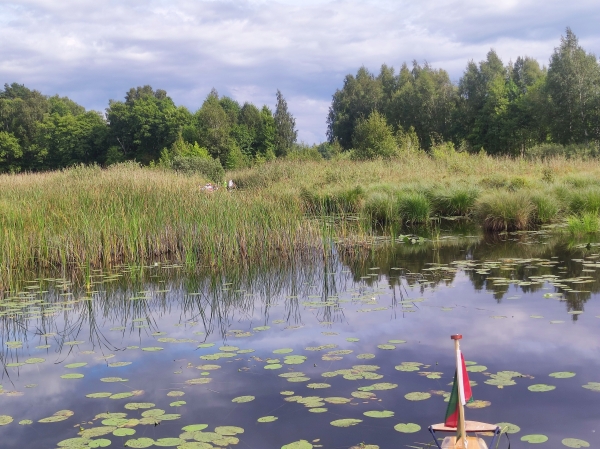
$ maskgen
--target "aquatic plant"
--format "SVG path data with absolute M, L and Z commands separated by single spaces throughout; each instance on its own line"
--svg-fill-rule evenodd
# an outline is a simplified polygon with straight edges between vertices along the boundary
M 476 215 L 482 219 L 484 228 L 488 231 L 501 231 L 520 230 L 527 229 L 531 223 L 531 221 L 535 207 L 531 200 L 530 195 L 526 192 L 497 191 L 487 194 L 479 199 L 476 205 Z

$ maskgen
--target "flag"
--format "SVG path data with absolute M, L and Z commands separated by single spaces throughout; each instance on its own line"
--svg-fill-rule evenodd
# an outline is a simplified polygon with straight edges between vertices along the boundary
M 461 368 L 455 372 L 453 386 L 446 413 L 444 425 L 448 427 L 458 427 L 459 409 L 459 401 L 464 406 L 465 404 L 473 401 L 471 388 L 462 353 L 458 350 L 457 355 L 457 365 Z

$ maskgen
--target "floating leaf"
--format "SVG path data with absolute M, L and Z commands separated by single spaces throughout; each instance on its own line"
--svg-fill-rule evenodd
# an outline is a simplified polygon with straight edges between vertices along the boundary
M 278 354 L 285 354 L 293 352 L 293 349 L 289 348 L 280 348 L 282 349 L 277 349 L 273 351 L 273 353 Z
M 206 424 L 191 424 L 193 425 L 188 425 L 182 428 L 183 431 L 190 432 L 196 432 L 201 431 L 207 428 L 209 426 Z
M 590 447 L 590 444 L 586 441 L 578 439 L 572 438 L 567 438 L 562 440 L 562 444 L 568 447 L 573 448 L 585 448 Z
M 114 362 L 107 365 L 110 367 L 120 367 L 129 365 L 133 362 Z
M 389 344 L 381 344 L 376 346 L 379 347 L 377 348 L 384 350 L 391 350 L 396 349 L 396 346 Z
M 541 443 L 548 441 L 548 437 L 546 435 L 538 434 L 529 434 L 531 435 L 526 435 L 522 437 L 521 438 L 521 442 L 522 441 L 534 444 Z
M 502 433 L 506 433 L 511 434 L 517 433 L 521 430 L 519 426 L 510 423 L 504 422 L 500 422 L 502 423 L 498 423 L 495 425 L 501 428 Z
M 577 374 L 573 372 L 556 372 L 549 374 L 550 377 L 557 378 L 561 378 L 559 379 L 566 378 L 570 378 L 575 376 Z
M 488 369 L 486 366 L 480 365 L 474 365 L 470 366 L 467 366 L 466 369 L 467 371 L 472 372 L 483 372 L 487 370 Z
M 582 386 L 585 388 L 594 391 L 600 392 L 600 382 L 588 382 L 588 384 Z
M 121 382 L 126 382 L 129 380 L 119 377 L 104 377 L 106 378 L 101 378 L 100 381 L 108 383 Z
M 119 428 L 114 431 L 113 430 L 113 435 L 121 437 L 134 435 L 137 432 L 133 429 L 129 428 Z
M 529 391 L 536 392 L 544 392 L 553 390 L 557 387 L 551 385 L 543 384 L 533 384 L 535 385 L 530 385 L 528 388 Z
M 124 445 L 127 447 L 138 449 L 142 449 L 147 448 L 153 445 L 154 445 L 154 440 L 150 438 L 141 438 L 137 439 L 132 439 L 127 441 Z
M 180 391 L 174 390 L 176 391 L 171 391 L 167 393 L 167 396 L 172 397 L 180 397 L 186 394 L 182 391 Z
M 392 339 L 394 340 L 388 340 L 388 343 L 393 344 L 403 344 L 407 342 L 404 340 L 396 340 Z
M 244 403 L 249 402 L 254 400 L 256 398 L 253 396 L 241 396 L 233 399 L 232 398 L 232 402 L 237 403 Z
M 95 439 L 97 440 L 93 440 L 89 441 L 88 446 L 90 448 L 94 448 L 107 447 L 111 445 L 111 441 L 107 439 Z
M 467 407 L 475 409 L 483 408 L 487 407 L 491 405 L 491 401 L 477 400 L 473 400 L 473 401 L 466 404 Z
M 309 410 L 308 411 L 312 413 L 323 413 L 328 411 L 328 409 L 327 408 L 319 407 L 315 407 L 313 408 L 309 408 Z
M 182 406 L 186 404 L 186 401 L 181 400 L 181 401 L 170 402 L 172 403 L 168 404 L 173 407 L 178 407 Z
M 30 359 L 26 359 L 25 362 L 27 364 L 33 364 L 42 363 L 46 360 L 42 358 L 28 358 Z
M 104 392 L 97 392 L 99 393 L 95 393 L 87 394 L 86 397 L 89 398 L 104 398 L 108 397 L 112 395 L 112 393 Z
M 73 363 L 65 365 L 64 367 L 70 369 L 79 368 L 87 365 L 89 363 L 85 362 L 76 362 L 78 363 Z
M 429 399 L 431 396 L 431 394 L 426 392 L 413 392 L 406 394 L 404 397 L 408 400 L 413 401 L 417 401 Z
M 331 385 L 326 383 L 310 383 L 312 384 L 307 384 L 307 387 L 313 389 L 318 389 L 327 388 L 331 387 Z
M 3 426 L 13 422 L 13 417 L 12 417 L 8 415 L 0 415 L 0 426 Z
M 300 440 L 283 446 L 282 445 L 281 449 L 312 449 L 313 445 L 307 441 L 305 440 Z
M 329 423 L 333 426 L 338 427 L 348 427 L 356 425 L 362 422 L 362 420 L 358 419 L 338 419 L 340 420 L 335 420 Z
M 271 370 L 279 369 L 283 367 L 283 365 L 276 363 L 278 364 L 269 364 L 264 366 L 264 369 Z
M 161 347 L 146 347 L 141 349 L 144 351 L 149 352 L 155 352 L 163 350 L 163 348 Z
M 396 425 L 395 424 L 394 429 L 397 431 L 403 433 L 413 433 L 417 432 L 421 430 L 421 428 L 418 424 L 412 423 L 400 423 Z
M 382 410 L 384 411 L 367 411 L 363 413 L 366 416 L 374 418 L 384 418 L 393 417 L 395 413 L 392 411 Z
M 257 421 L 260 422 L 270 422 L 277 421 L 278 418 L 275 416 L 263 416 L 262 418 L 258 418 Z
M 361 341 L 357 338 L 351 337 L 346 338 L 346 341 L 351 342 L 356 342 Z
M 83 378 L 84 376 L 84 374 L 78 373 L 69 373 L 67 374 L 61 375 L 60 377 L 64 379 L 76 379 Z
M 33 423 L 33 421 L 28 419 L 26 419 L 19 421 L 18 425 L 29 425 Z
M 179 438 L 158 438 L 154 443 L 155 446 L 164 447 L 172 447 L 180 445 L 186 442 L 183 440 Z
M 129 410 L 150 409 L 156 406 L 155 405 L 154 403 L 139 403 L 135 402 L 137 403 L 131 403 L 125 404 L 124 408 L 128 410 Z
M 190 385 L 201 385 L 210 383 L 213 380 L 210 378 L 193 378 L 195 379 L 190 379 L 184 382 L 187 384 Z

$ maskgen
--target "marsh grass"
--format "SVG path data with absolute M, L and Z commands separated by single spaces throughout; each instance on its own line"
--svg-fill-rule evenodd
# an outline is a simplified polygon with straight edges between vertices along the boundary
M 432 214 L 470 217 L 489 231 L 525 229 L 534 225 L 565 219 L 570 214 L 596 213 L 600 208 L 600 161 L 557 158 L 540 160 L 498 158 L 480 154 L 472 155 L 445 150 L 433 157 L 423 153 L 409 153 L 392 160 L 359 162 L 342 158 L 319 162 L 288 160 L 276 160 L 251 168 L 228 172 L 225 178 L 234 180 L 239 188 L 234 193 L 221 190 L 209 195 L 198 190 L 207 180 L 196 174 L 182 175 L 172 171 L 144 168 L 131 163 L 103 169 L 96 167 L 78 167 L 56 172 L 0 176 L 0 277 L 19 267 L 101 266 L 124 262 L 143 262 L 162 257 L 217 270 L 229 267 L 258 264 L 270 260 L 291 260 L 313 251 L 322 252 L 325 239 L 355 241 L 373 236 L 380 221 L 427 224 Z M 331 214 L 338 214 L 332 225 L 322 223 Z
M 567 229 L 569 233 L 575 236 L 580 236 L 588 234 L 594 234 L 600 232 L 600 218 L 597 213 L 589 212 L 585 212 L 581 215 L 572 215 L 567 218 Z

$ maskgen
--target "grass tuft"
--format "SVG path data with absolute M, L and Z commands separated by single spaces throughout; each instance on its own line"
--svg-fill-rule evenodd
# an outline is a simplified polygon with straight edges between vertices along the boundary
M 587 234 L 594 234 L 600 232 L 600 219 L 597 214 L 588 212 L 584 212 L 581 216 L 572 215 L 567 218 L 567 229 L 572 235 L 577 236 L 581 236 Z
M 476 213 L 483 221 L 484 230 L 493 232 L 506 231 L 523 230 L 528 228 L 531 224 L 535 207 L 528 193 L 521 191 L 517 192 L 503 191 L 498 191 L 489 193 L 479 199 L 476 205 Z
M 398 200 L 398 208 L 401 218 L 405 223 L 412 224 L 420 224 L 427 223 L 430 218 L 432 208 L 429 200 L 426 195 L 420 192 L 408 192 L 404 193 L 401 193 Z

